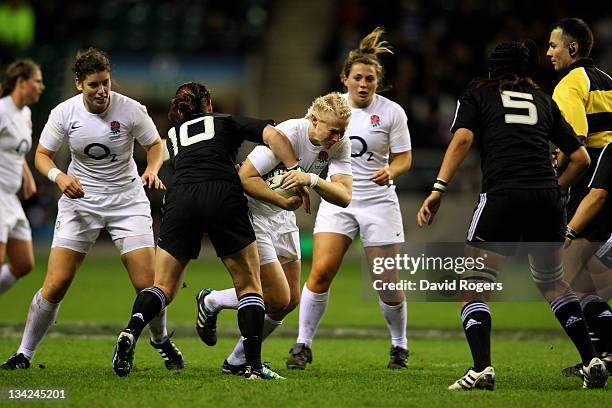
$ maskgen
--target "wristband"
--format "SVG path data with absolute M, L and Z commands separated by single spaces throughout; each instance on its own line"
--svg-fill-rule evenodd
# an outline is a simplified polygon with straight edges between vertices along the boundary
M 299 162 L 296 162 L 295 164 L 289 167 L 287 167 L 288 172 L 289 171 L 293 170 L 297 170 L 299 167 Z
M 578 232 L 573 229 L 568 225 L 566 228 L 565 237 L 570 240 L 576 239 L 578 235 Z
M 310 187 L 315 188 L 318 183 L 319 177 L 317 174 L 313 173 L 309 173 L 310 179 Z
M 48 179 L 54 183 L 56 182 L 56 180 L 57 176 L 62 172 L 57 168 L 55 167 L 51 169 L 50 169 L 47 175 Z
M 432 190 L 432 191 L 436 191 L 442 193 L 446 192 L 448 183 L 447 182 L 443 180 L 438 178 L 434 184 Z

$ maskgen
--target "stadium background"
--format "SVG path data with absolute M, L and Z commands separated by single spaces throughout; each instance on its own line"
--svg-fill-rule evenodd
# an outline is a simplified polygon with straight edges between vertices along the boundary
M 377 25 L 383 25 L 388 31 L 386 37 L 396 54 L 385 59 L 387 96 L 399 103 L 407 112 L 414 150 L 414 164 L 411 172 L 397 180 L 408 240 L 426 242 L 438 240 L 461 241 L 477 195 L 479 184 L 478 160 L 474 152 L 449 188 L 455 205 L 446 207 L 437 225 L 427 231 L 415 233 L 414 215 L 437 170 L 443 150 L 450 138 L 448 130 L 454 114 L 457 98 L 471 78 L 486 73 L 486 57 L 497 41 L 531 38 L 540 46 L 541 61 L 538 78 L 546 90 L 552 90 L 554 74 L 545 55 L 549 24 L 564 16 L 582 16 L 593 28 L 596 40 L 592 55 L 602 69 L 612 68 L 612 48 L 604 46 L 612 41 L 612 12 L 595 6 L 595 2 L 526 1 L 374 0 L 301 1 L 243 0 L 226 1 L 126 1 L 102 0 L 92 3 L 76 1 L 11 1 L 0 3 L 0 68 L 4 69 L 14 57 L 31 57 L 42 65 L 46 88 L 38 104 L 33 106 L 33 147 L 27 159 L 32 164 L 38 137 L 51 108 L 76 92 L 70 70 L 76 51 L 92 45 L 109 52 L 112 61 L 114 90 L 124 93 L 146 104 L 162 136 L 168 128 L 166 114 L 168 102 L 178 84 L 191 80 L 198 80 L 210 85 L 216 110 L 270 118 L 278 121 L 302 116 L 314 97 L 332 90 L 342 90 L 337 76 L 347 51 L 355 47 L 361 37 Z M 38 243 L 50 239 L 59 192 L 35 171 L 40 194 L 25 204 Z M 158 220 L 161 195 L 152 193 L 151 202 Z M 313 217 L 299 217 L 307 234 Z M 67 167 L 68 155 L 66 150 L 57 158 L 60 164 Z M 137 148 L 138 164 L 143 165 L 144 153 Z
M 450 136 L 448 130 L 455 111 L 456 99 L 472 77 L 486 74 L 486 57 L 497 41 L 532 38 L 540 46 L 540 66 L 537 76 L 544 89 L 551 92 L 555 76 L 545 56 L 549 25 L 561 17 L 572 16 L 584 18 L 596 34 L 592 56 L 603 70 L 612 71 L 612 7 L 602 8 L 600 2 L 445 0 L 327 0 L 135 1 L 100 0 L 96 1 L 0 1 L 0 69 L 18 57 L 32 58 L 42 66 L 46 88 L 39 103 L 33 106 L 33 147 L 27 158 L 32 167 L 36 144 L 49 112 L 55 105 L 76 93 L 70 68 L 76 51 L 92 45 L 110 53 L 113 71 L 113 89 L 145 103 L 163 138 L 168 126 L 166 115 L 168 101 L 179 84 L 194 79 L 210 86 L 215 110 L 282 120 L 302 116 L 314 97 L 341 88 L 337 75 L 348 50 L 355 48 L 360 38 L 376 26 L 383 25 L 396 54 L 385 59 L 387 89 L 383 94 L 400 103 L 408 115 L 414 154 L 413 169 L 397 181 L 407 242 L 462 241 L 478 194 L 479 174 L 477 153 L 473 151 L 452 184 L 437 224 L 423 231 L 416 231 L 415 214 L 431 185 Z M 124 322 L 134 297 L 126 275 L 105 233 L 79 272 L 49 339 L 41 347 L 40 359 L 63 362 L 60 351 L 66 335 L 94 335 L 114 333 Z M 59 191 L 35 171 L 39 194 L 24 204 L 34 232 L 37 265 L 35 271 L 0 298 L 0 358 L 6 358 L 16 348 L 32 294 L 43 282 Z M 330 306 L 321 328 L 322 338 L 367 338 L 382 351 L 376 359 L 385 362 L 387 332 L 375 302 L 360 300 L 360 248 L 354 245 L 335 283 Z M 496 335 L 504 339 L 493 358 L 520 361 L 512 352 L 517 344 L 532 341 L 542 350 L 562 348 L 551 371 L 575 358 L 551 314 L 543 304 L 500 303 L 494 306 Z M 461 355 L 445 383 L 452 381 L 469 360 L 467 348 L 463 342 L 456 304 L 413 304 L 409 312 L 409 338 L 427 342 L 449 339 L 437 353 Z M 205 248 L 200 260 L 189 267 L 186 292 L 177 298 L 170 312 L 170 326 L 177 330 L 177 343 L 196 355 L 201 346 L 179 337 L 193 335 L 193 293 L 202 286 L 227 287 L 231 282 L 211 250 Z M 211 364 L 216 368 L 232 344 L 234 313 L 225 313 L 221 318 L 222 351 Z M 298 218 L 303 233 L 304 277 L 309 270 L 310 234 L 314 218 L 299 211 Z M 272 355 L 275 366 L 281 366 L 292 339 L 284 338 Z M 294 337 L 298 313 L 291 314 L 279 336 Z M 161 193 L 150 193 L 154 217 L 158 224 Z M 108 368 L 109 341 L 100 346 L 100 367 Z M 67 149 L 58 154 L 59 167 L 67 167 L 69 155 Z M 137 163 L 144 168 L 144 152 L 136 147 Z M 21 385 L 37 384 L 24 374 L 19 381 Z M 160 176 L 167 182 L 169 171 L 165 165 Z M 1 377 L 0 387 L 11 382 Z M 110 301 L 101 300 L 110 293 Z

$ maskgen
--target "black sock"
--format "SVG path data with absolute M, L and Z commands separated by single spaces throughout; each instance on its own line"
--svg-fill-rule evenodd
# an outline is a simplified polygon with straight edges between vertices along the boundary
M 592 343 L 589 336 L 588 331 L 578 299 L 574 293 L 570 292 L 559 296 L 552 301 L 550 305 L 556 317 L 575 346 L 581 357 L 583 365 L 588 365 L 591 359 L 596 356 Z
M 132 311 L 132 316 L 126 328 L 132 331 L 137 340 L 145 326 L 165 308 L 166 304 L 166 297 L 163 291 L 157 287 L 149 287 L 140 291 L 134 303 Z
M 463 328 L 471 351 L 474 363 L 474 370 L 479 372 L 491 365 L 490 346 L 491 322 L 491 317 L 488 305 L 485 302 L 476 301 L 467 303 L 462 309 L 461 314 Z
M 580 303 L 583 311 L 584 317 L 586 321 L 594 348 L 599 355 L 604 352 L 612 352 L 612 309 L 602 298 L 595 294 L 589 294 L 582 299 Z
M 261 359 L 261 352 L 262 336 L 265 312 L 264 301 L 260 295 L 253 293 L 249 293 L 240 297 L 238 305 L 238 323 L 243 340 L 244 349 L 247 365 L 259 370 L 262 366 Z

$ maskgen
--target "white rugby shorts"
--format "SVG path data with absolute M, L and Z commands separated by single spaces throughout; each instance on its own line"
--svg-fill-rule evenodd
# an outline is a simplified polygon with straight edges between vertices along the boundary
M 0 192 L 0 243 L 7 243 L 9 239 L 21 240 L 28 241 L 32 241 L 31 228 L 18 198 L 15 194 L 11 194 L 1 191 Z
M 257 246 L 260 260 L 260 265 L 265 265 L 273 262 L 277 260 L 282 264 L 302 259 L 301 255 L 299 235 L 299 231 L 295 222 L 295 215 L 290 212 L 283 211 L 277 215 L 269 216 L 251 214 L 251 219 L 256 237 Z
M 70 199 L 63 194 L 58 203 L 58 211 L 53 238 L 52 247 L 62 247 L 86 254 L 96 241 L 101 229 L 105 228 L 122 254 L 137 249 L 147 247 L 154 247 L 150 203 L 142 186 L 139 184 L 134 187 L 124 191 L 100 194 L 86 193 L 85 197 L 77 199 Z M 138 237 L 136 244 L 125 238 Z
M 359 199 L 353 198 L 349 206 L 345 209 L 322 200 L 317 213 L 314 230 L 314 234 L 325 232 L 339 233 L 347 236 L 353 241 L 359 230 L 361 240 L 364 247 L 381 246 L 395 244 L 404 242 L 404 232 L 402 218 L 398 199 L 396 193 L 391 190 L 388 194 Z

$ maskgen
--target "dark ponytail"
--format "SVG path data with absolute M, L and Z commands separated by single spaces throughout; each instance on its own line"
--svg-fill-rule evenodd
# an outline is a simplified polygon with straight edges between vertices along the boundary
M 168 117 L 171 121 L 177 122 L 181 120 L 185 120 L 197 115 L 205 113 L 210 100 L 210 94 L 205 85 L 197 82 L 190 82 L 182 85 L 178 88 L 175 95 L 170 102 Z

